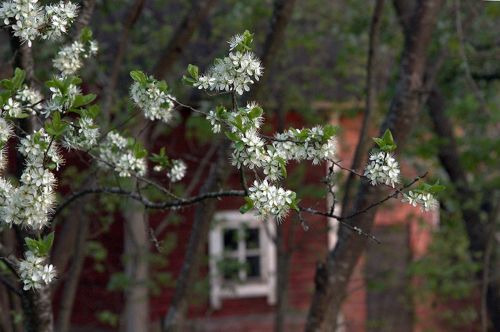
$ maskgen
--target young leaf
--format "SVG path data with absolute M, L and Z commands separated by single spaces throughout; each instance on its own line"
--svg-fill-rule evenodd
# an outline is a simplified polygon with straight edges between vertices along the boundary
M 254 208 L 254 202 L 249 197 L 245 197 L 245 199 L 246 203 L 242 206 L 241 205 L 240 210 L 239 208 L 241 214 L 244 214 Z
M 95 100 L 96 99 L 96 95 L 94 94 L 90 94 L 86 95 L 79 95 L 75 96 L 74 101 L 72 106 L 73 108 L 77 108 L 89 104 Z
M 197 66 L 190 64 L 189 63 L 187 70 L 189 74 L 190 74 L 193 79 L 197 81 L 199 77 L 199 68 Z
M 133 80 L 141 84 L 145 84 L 147 81 L 147 76 L 141 71 L 135 70 L 130 72 L 130 75 Z

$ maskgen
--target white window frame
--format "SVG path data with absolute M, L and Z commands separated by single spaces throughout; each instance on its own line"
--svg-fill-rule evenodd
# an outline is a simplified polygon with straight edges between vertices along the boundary
M 276 250 L 275 245 L 271 237 L 274 237 L 276 233 L 276 227 L 273 220 L 262 220 L 253 214 L 251 211 L 243 214 L 236 210 L 229 210 L 227 211 L 220 211 L 215 214 L 209 236 L 209 250 L 210 302 L 212 307 L 216 309 L 221 308 L 222 300 L 228 298 L 266 297 L 269 304 L 276 304 Z M 217 262 L 223 259 L 223 230 L 227 228 L 239 228 L 244 222 L 250 227 L 259 229 L 260 269 L 262 277 L 260 280 L 253 280 L 231 283 L 224 281 L 217 268 Z

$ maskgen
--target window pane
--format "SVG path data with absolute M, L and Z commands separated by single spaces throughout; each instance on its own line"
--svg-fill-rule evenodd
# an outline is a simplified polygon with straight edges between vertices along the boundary
M 246 240 L 246 248 L 249 249 L 258 249 L 259 247 L 259 229 L 255 228 L 249 228 L 245 230 Z
M 224 247 L 224 251 L 236 251 L 238 248 L 238 234 L 237 229 L 224 229 L 223 242 Z
M 247 258 L 246 256 L 247 272 L 247 278 L 257 278 L 261 276 L 260 265 L 260 256 L 248 256 Z
M 230 280 L 232 281 L 239 280 L 239 272 L 242 267 L 242 265 L 238 260 L 237 258 L 224 258 L 223 260 L 219 261 L 218 266 L 220 272 L 221 270 L 221 275 L 223 276 L 224 280 Z

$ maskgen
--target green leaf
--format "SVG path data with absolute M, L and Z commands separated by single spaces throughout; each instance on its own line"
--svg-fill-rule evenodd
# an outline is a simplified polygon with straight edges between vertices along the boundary
M 255 107 L 250 111 L 248 115 L 251 120 L 252 118 L 252 120 L 259 117 L 263 114 L 263 110 L 262 108 L 257 106 L 258 107 Z
M 323 129 L 324 135 L 324 139 L 327 140 L 334 136 L 337 132 L 337 127 L 330 125 L 325 125 Z
M 16 90 L 16 91 L 20 89 L 24 81 L 25 77 L 25 71 L 19 68 L 17 68 L 16 67 L 14 76 L 12 79 L 12 90 Z
M 397 147 L 397 146 L 394 141 L 391 131 L 387 128 L 386 130 L 381 138 L 378 138 L 374 137 L 373 139 L 374 141 L 382 151 L 389 152 L 394 151 Z
M 300 210 L 299 206 L 300 200 L 301 199 L 298 199 L 295 197 L 294 197 L 291 204 L 290 203 L 290 208 L 291 208 L 297 211 L 298 213 Z
M 44 127 L 47 132 L 48 133 L 56 138 L 61 136 L 62 135 L 63 135 L 67 128 L 68 124 L 62 121 L 61 120 L 61 116 L 59 112 L 55 112 L 53 113 L 51 121 L 46 122 Z
M 234 133 L 229 131 L 225 131 L 225 135 L 232 141 L 233 141 L 237 142 L 241 140 L 239 136 L 238 135 Z
M 249 211 L 253 209 L 254 205 L 254 202 L 248 197 L 243 198 L 245 199 L 246 203 L 242 206 L 241 205 L 240 210 L 239 208 L 241 214 L 244 214 Z
M 29 250 L 37 254 L 38 252 L 38 241 L 27 237 L 23 240 L 25 240 L 25 243 Z
M 48 234 L 43 240 L 44 243 L 49 250 L 51 249 L 53 244 L 54 240 L 55 233 L 53 232 L 52 232 Z
M 159 81 L 157 83 L 158 88 L 163 92 L 166 92 L 168 90 L 168 86 L 166 82 L 163 80 Z
M 133 80 L 141 84 L 146 84 L 147 82 L 147 77 L 143 72 L 138 70 L 135 70 L 130 72 L 130 75 Z
M 110 279 L 107 286 L 107 289 L 111 291 L 117 291 L 115 290 L 121 291 L 127 289 L 130 285 L 131 281 L 129 277 L 123 272 L 119 272 L 113 274 Z
M 388 129 L 387 128 L 382 137 L 382 138 L 386 144 L 394 144 L 394 140 L 391 131 Z
M 81 33 L 80 36 L 80 41 L 85 44 L 92 40 L 93 33 L 92 32 L 88 27 L 84 27 L 86 28 L 83 28 Z
M 12 81 L 8 79 L 4 79 L 0 81 L 0 87 L 4 88 L 5 89 L 10 91 L 14 90 L 13 87 L 14 86 Z
M 198 81 L 194 79 L 186 76 L 184 75 L 183 74 L 182 80 L 183 84 L 187 85 L 188 86 L 192 86 Z
M 189 64 L 187 70 L 189 74 L 190 74 L 193 79 L 197 81 L 199 77 L 199 68 L 195 65 Z
M 100 107 L 97 105 L 91 105 L 91 106 L 87 108 L 87 110 L 86 115 L 93 119 L 94 119 L 99 115 L 100 111 Z
M 90 94 L 86 95 L 79 95 L 75 96 L 74 101 L 72 105 L 73 108 L 77 108 L 89 104 L 95 100 L 96 99 L 96 95 L 94 94 Z
M 113 327 L 117 326 L 119 322 L 119 315 L 118 315 L 107 310 L 103 310 L 105 311 L 101 311 L 96 314 L 97 319 L 102 323 L 107 324 Z

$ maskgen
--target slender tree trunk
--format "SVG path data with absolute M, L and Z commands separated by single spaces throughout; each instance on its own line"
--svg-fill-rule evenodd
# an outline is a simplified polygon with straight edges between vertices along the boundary
M 288 302 L 289 276 L 291 252 L 286 249 L 285 242 L 285 238 L 282 226 L 278 225 L 276 233 L 276 244 L 277 248 L 276 252 L 277 256 L 277 272 L 276 295 L 277 301 L 276 305 L 275 328 L 275 332 L 281 332 L 286 331 L 286 319 L 288 307 Z
M 427 48 L 430 42 L 439 10 L 444 0 L 422 0 L 418 3 L 412 18 L 411 31 L 407 36 L 403 52 L 400 73 L 400 78 L 390 108 L 380 132 L 390 129 L 399 147 L 404 147 L 419 112 L 419 98 L 427 56 Z M 358 260 L 366 246 L 366 237 L 360 236 L 345 228 L 340 228 L 339 239 L 336 246 L 328 255 L 326 259 L 326 264 L 320 264 L 317 270 L 315 282 L 315 290 L 306 324 L 305 331 L 336 331 L 336 320 L 332 321 L 330 326 L 324 324 L 328 311 L 328 315 L 338 316 L 346 291 L 349 279 Z M 364 180 L 360 186 L 354 206 L 355 210 L 362 210 L 376 201 L 385 190 L 372 186 Z M 375 217 L 376 209 L 371 209 L 367 213 L 359 215 L 351 219 L 351 225 L 358 227 L 366 232 L 370 231 Z
M 85 258 L 86 252 L 85 252 L 87 236 L 90 222 L 88 216 L 83 213 L 83 207 L 79 207 L 79 216 L 78 225 L 76 229 L 78 235 L 74 240 L 73 258 L 68 273 L 59 307 L 58 317 L 56 327 L 56 332 L 66 332 L 69 330 L 71 321 L 71 316 L 82 269 Z M 88 199 L 83 201 L 83 204 L 85 204 Z M 62 272 L 64 270 L 58 270 Z
M 181 23 L 174 32 L 173 37 L 161 53 L 160 58 L 154 69 L 155 76 L 160 79 L 165 77 L 173 65 L 182 54 L 186 45 L 187 45 L 192 36 L 203 20 L 207 18 L 211 10 L 217 2 L 217 0 L 193 0 L 191 9 L 187 15 L 183 19 Z
M 177 280 L 175 292 L 165 319 L 163 327 L 164 331 L 173 332 L 182 331 L 190 294 L 191 288 L 195 281 L 199 265 L 203 256 L 211 221 L 215 211 L 215 204 L 211 201 L 200 203 L 196 208 L 194 220 L 183 265 Z M 227 161 L 229 157 L 229 143 L 226 139 L 219 149 L 216 163 L 211 166 L 207 179 L 200 190 L 200 194 L 217 190 L 227 179 L 231 173 L 229 164 Z
M 447 173 L 451 181 L 455 186 L 458 200 L 469 241 L 469 249 L 472 259 L 480 263 L 487 250 L 487 246 L 490 240 L 489 235 L 497 222 L 496 218 L 492 218 L 489 222 L 482 220 L 481 215 L 487 211 L 482 211 L 480 206 L 474 205 L 469 203 L 480 195 L 471 188 L 467 180 L 467 176 L 465 171 L 461 165 L 459 151 L 453 131 L 453 126 L 450 120 L 445 113 L 445 99 L 437 88 L 433 88 L 427 102 L 429 113 L 433 123 L 435 132 L 445 143 L 440 145 L 438 155 L 441 164 Z M 482 268 L 489 270 L 488 274 L 494 277 L 489 280 L 487 287 L 486 301 L 491 322 L 495 330 L 500 330 L 500 290 L 500 281 L 495 272 L 499 271 L 498 264 L 499 260 L 496 254 L 492 254 L 489 265 Z M 492 197 L 488 195 L 485 195 L 486 202 Z M 497 202 L 489 202 L 494 205 Z M 484 207 L 489 204 L 483 204 Z M 479 278 L 483 277 L 478 275 Z
M 115 95 L 116 85 L 122 68 L 123 62 L 127 49 L 129 43 L 130 33 L 131 32 L 143 11 L 145 0 L 136 0 L 129 10 L 123 27 L 116 54 L 112 67 L 110 76 L 107 82 L 104 94 L 103 109 L 103 117 L 106 122 L 110 121 L 112 101 Z
M 382 15 L 383 16 L 384 0 L 377 0 L 374 8 L 370 27 L 368 53 L 368 59 L 366 67 L 367 74 L 366 79 L 366 92 L 365 111 L 363 117 L 362 127 L 358 137 L 358 141 L 353 158 L 351 169 L 356 170 L 360 167 L 364 156 L 367 152 L 367 148 L 369 143 L 367 139 L 369 128 L 374 110 L 376 99 L 376 87 L 377 83 L 375 74 L 377 63 L 378 45 Z M 355 177 L 354 173 L 349 173 L 345 186 L 345 192 L 342 203 L 342 211 L 350 211 L 349 204 L 352 204 L 352 200 L 354 193 L 355 185 Z
M 125 304 L 123 324 L 123 331 L 128 332 L 145 332 L 149 331 L 149 291 L 148 286 L 149 270 L 148 255 L 149 251 L 148 224 L 145 215 L 144 207 L 140 203 L 134 202 L 130 202 L 130 211 L 125 222 L 125 250 L 126 272 L 129 282 L 129 286 L 125 292 Z

